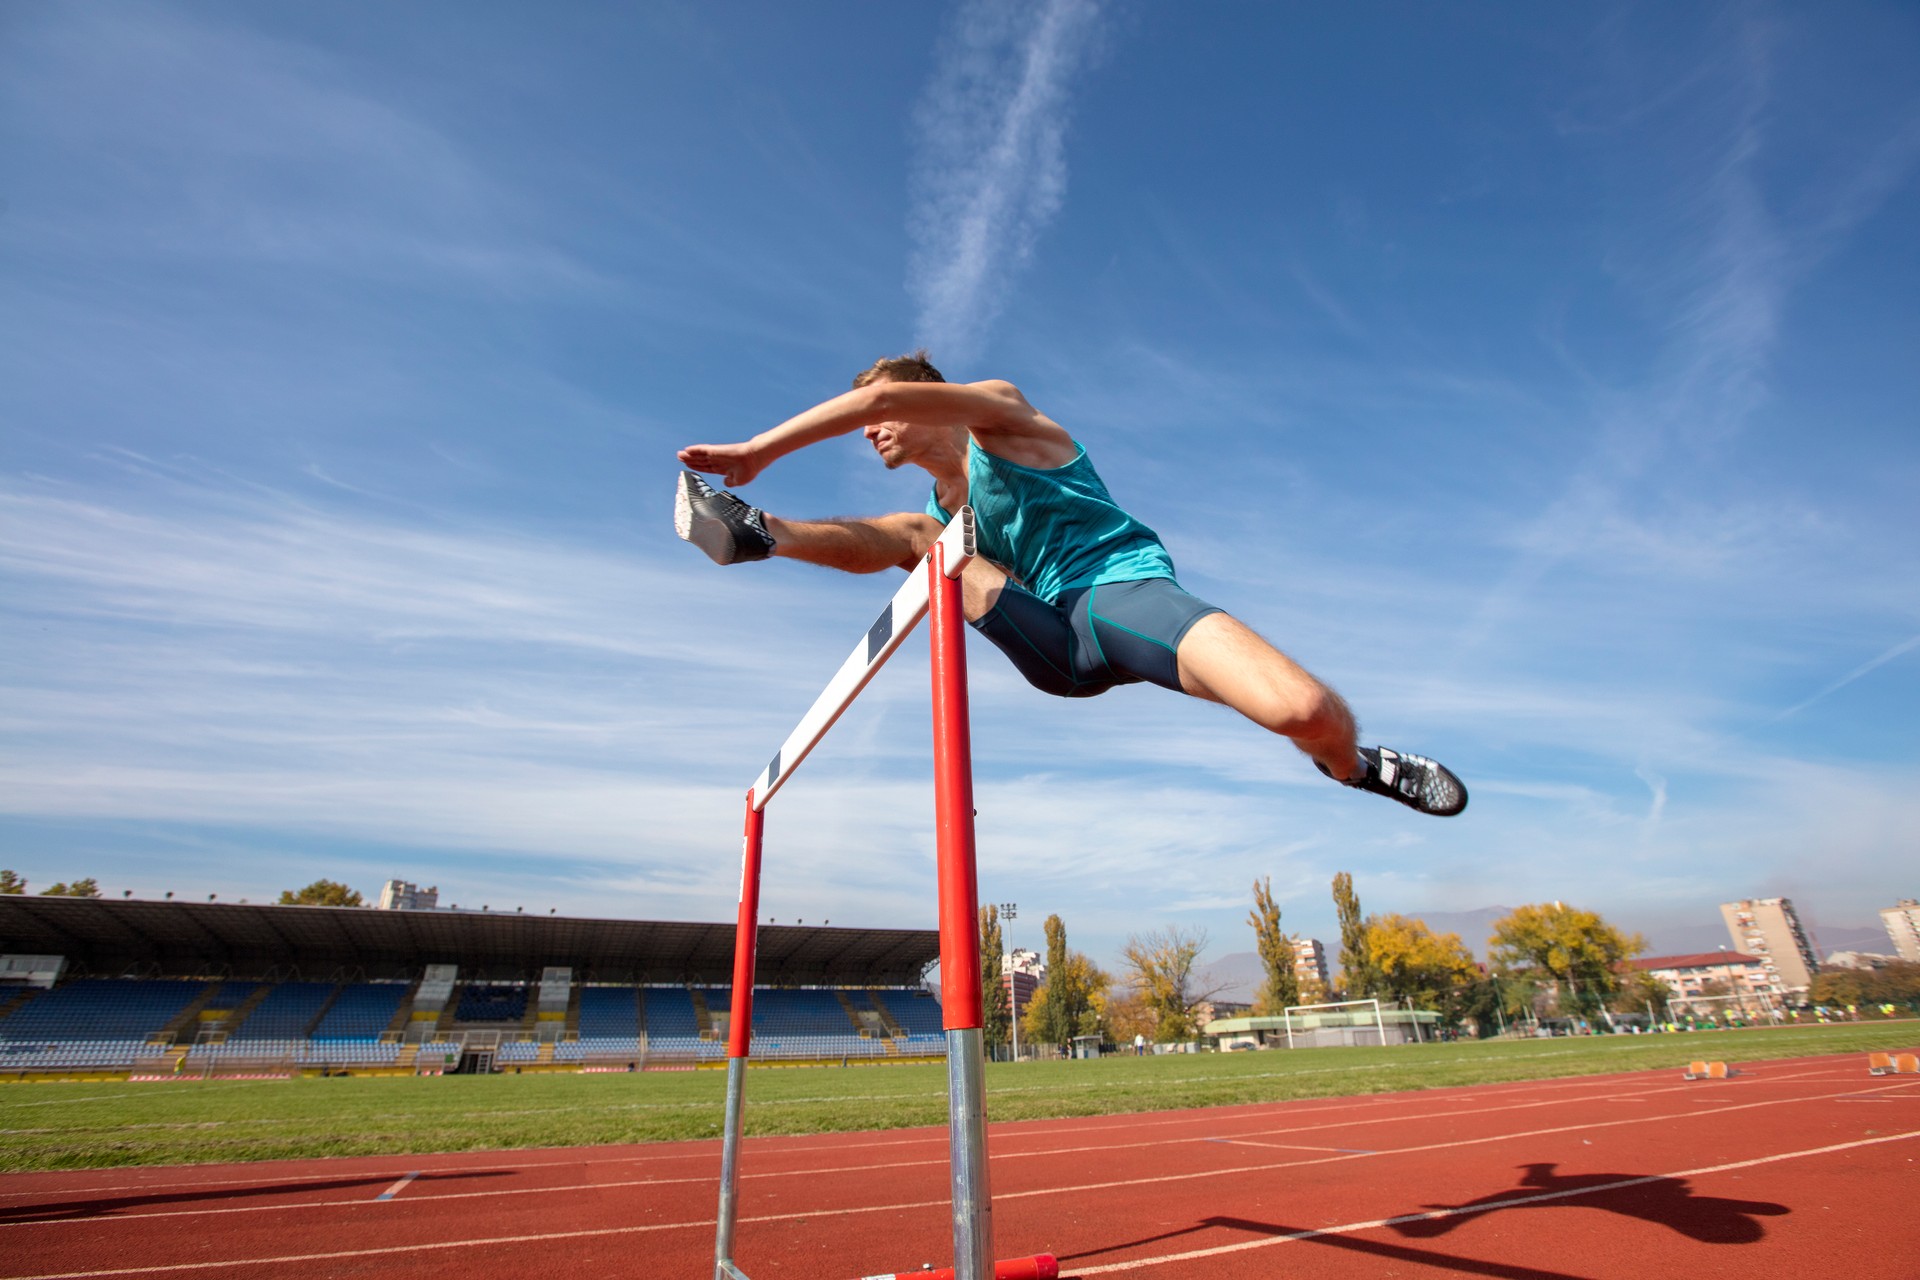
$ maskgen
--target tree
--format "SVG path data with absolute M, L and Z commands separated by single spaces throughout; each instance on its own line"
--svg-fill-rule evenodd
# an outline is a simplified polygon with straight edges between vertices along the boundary
M 320 879 L 297 891 L 283 891 L 278 900 L 280 905 L 312 905 L 358 907 L 364 905 L 361 894 L 342 883 Z
M 1808 997 L 1817 1005 L 1844 1007 L 1850 1005 L 1863 1008 L 1882 1005 L 1904 1006 L 1908 1011 L 1920 1011 L 1920 964 L 1906 961 L 1895 961 L 1873 970 L 1823 969 L 1814 976 Z
M 1081 952 L 1068 952 L 1053 959 L 1053 930 L 1049 928 L 1050 952 L 1047 984 L 1031 998 L 1022 1026 L 1032 1042 L 1058 1044 L 1064 1052 L 1070 1052 L 1072 1039 L 1079 1035 L 1105 1034 L 1100 998 L 1111 984 L 1111 978 Z M 1064 928 L 1058 932 L 1064 949 Z M 1058 920 L 1057 916 L 1049 918 L 1049 926 Z
M 1301 1003 L 1299 978 L 1295 965 L 1295 953 L 1292 941 L 1281 928 L 1281 911 L 1271 894 L 1271 877 L 1253 883 L 1255 905 L 1247 920 L 1256 933 L 1257 949 L 1265 971 L 1265 981 L 1255 1004 L 1254 1013 L 1271 1016 L 1281 1016 L 1287 1008 Z
M 1136 986 L 1108 987 L 1096 994 L 1094 1000 L 1103 1034 L 1116 1044 L 1131 1044 L 1137 1035 L 1152 1037 L 1156 1031 L 1157 1019 L 1154 1011 Z
M 99 898 L 101 895 L 96 882 L 93 878 L 82 878 L 70 884 L 59 882 L 42 891 L 41 896 L 62 896 L 86 898 Z
M 0 895 L 20 895 L 25 893 L 27 886 L 27 881 L 12 870 L 0 870 Z
M 1622 976 L 1620 986 L 1606 1006 L 1612 1011 L 1618 1013 L 1645 1013 L 1656 1021 L 1661 1020 L 1668 1001 L 1674 998 L 1674 992 L 1668 984 L 1647 971 L 1629 968 Z
M 1153 1012 L 1155 1020 L 1153 1035 L 1156 1041 L 1166 1043 L 1192 1039 L 1196 1033 L 1194 1008 L 1218 992 L 1218 986 L 1202 990 L 1194 988 L 1193 971 L 1198 956 L 1208 943 L 1205 930 L 1189 933 L 1176 926 L 1141 937 L 1130 936 L 1122 953 L 1141 996 Z
M 980 909 L 983 1016 L 983 1040 L 990 1049 L 1008 1043 L 1011 1025 L 1008 994 L 1004 979 L 1003 955 L 1004 943 L 997 907 L 991 904 Z
M 1495 923 L 1489 942 L 1490 958 L 1495 965 L 1529 969 L 1534 976 L 1569 985 L 1567 1008 L 1587 1012 L 1596 1011 L 1620 990 L 1625 961 L 1645 950 L 1645 941 L 1637 934 L 1624 934 L 1595 913 L 1555 903 L 1522 906 Z
M 1091 977 L 1085 970 L 1091 967 L 1090 962 L 1084 962 L 1078 972 L 1071 966 L 1063 920 L 1058 914 L 1050 914 L 1043 925 L 1047 943 L 1047 983 L 1024 1024 L 1036 1042 L 1056 1044 L 1066 1051 L 1089 1007 L 1090 992 L 1084 984 Z
M 1411 1000 L 1416 1007 L 1438 1010 L 1451 1022 L 1459 1020 L 1467 989 L 1478 976 L 1478 967 L 1456 933 L 1434 934 L 1422 920 L 1391 914 L 1368 919 L 1366 936 L 1369 961 L 1377 977 L 1376 994 L 1394 1000 Z
M 1341 933 L 1340 969 L 1340 986 L 1346 999 L 1363 999 L 1374 995 L 1377 981 L 1368 950 L 1366 926 L 1350 874 L 1343 871 L 1335 875 L 1332 884 L 1332 894 Z

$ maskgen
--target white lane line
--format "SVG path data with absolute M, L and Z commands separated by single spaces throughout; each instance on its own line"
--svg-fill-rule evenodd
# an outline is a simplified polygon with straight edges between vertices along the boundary
M 82 1217 L 54 1217 L 0 1224 L 0 1231 L 19 1227 L 54 1226 L 85 1222 L 98 1224 L 152 1218 L 197 1217 L 343 1207 L 366 1203 L 358 1200 L 322 1200 L 301 1202 L 106 1214 Z M 1227 1141 L 1210 1133 L 1183 1138 L 1162 1138 L 1123 1143 L 1096 1143 L 1007 1152 L 994 1151 L 990 1158 L 996 1162 L 1166 1147 L 1178 1143 L 1213 1143 Z M 594 1186 L 663 1186 L 712 1183 L 711 1172 L 692 1176 L 642 1178 L 586 1184 L 493 1189 L 415 1197 L 413 1204 L 425 1199 L 446 1200 L 584 1190 Z M 743 1170 L 742 1180 L 824 1176 L 947 1165 L 946 1135 L 940 1135 L 940 1151 L 923 1159 L 777 1170 Z M 1266 1137 L 1396 1119 L 1429 1119 L 1433 1116 L 1370 1116 L 1360 1120 L 1264 1131 L 1253 1136 Z M 1349 1154 L 1375 1154 L 1377 1149 L 1344 1148 L 1239 1140 L 1234 1144 L 1276 1149 L 1294 1148 Z M 1501 1106 L 1449 1112 L 1444 1118 L 1538 1108 L 1546 1103 L 1518 1102 Z M 435 1177 L 455 1178 L 477 1172 L 472 1169 L 430 1170 Z M 1564 1099 L 1568 1102 L 1608 1101 L 1619 1095 L 1601 1094 Z M 15 1212 L 33 1213 L 33 1206 L 23 1206 Z M 298 1190 L 300 1184 L 286 1184 L 289 1191 Z
M 420 1171 L 414 1171 L 408 1173 L 389 1187 L 376 1198 L 376 1202 L 392 1201 L 403 1188 L 420 1176 Z
M 1217 1144 L 1245 1146 L 1273 1150 L 1295 1150 L 1340 1153 L 1373 1154 L 1373 1149 L 1343 1148 L 1257 1141 L 1241 1139 L 1221 1138 L 1206 1139 Z
M 1084 1137 L 1106 1131 L 1134 1132 L 1155 1127 L 1215 1125 L 1236 1118 L 1205 1108 L 1177 1119 L 1144 1121 L 1134 1125 L 1061 1126 L 1055 1130 L 1002 1132 L 997 1125 L 990 1128 L 989 1138 L 994 1160 L 1107 1151 L 1210 1140 L 1210 1134 L 1122 1143 L 1100 1143 L 1019 1151 L 1003 1150 L 1008 1140 L 1020 1137 Z M 783 1139 L 800 1145 L 768 1147 L 769 1139 L 747 1139 L 745 1148 L 751 1158 L 792 1155 L 817 1155 L 895 1147 L 933 1147 L 939 1154 L 926 1160 L 846 1167 L 825 1172 L 847 1172 L 865 1168 L 891 1168 L 947 1161 L 948 1132 L 931 1130 L 917 1136 L 861 1142 L 806 1143 L 800 1139 Z M 50 1196 L 186 1190 L 227 1186 L 298 1189 L 311 1178 L 233 1178 L 134 1182 L 76 1187 L 56 1186 L 16 1191 L 0 1190 L 0 1199 L 44 1198 Z M 1685 1086 L 1671 1086 L 1653 1090 L 1628 1093 L 1591 1093 L 1463 1111 L 1374 1114 L 1375 1107 L 1367 1106 L 1368 1114 L 1325 1124 L 1255 1131 L 1274 1135 L 1397 1120 L 1407 1123 L 1544 1106 L 1624 1099 L 1676 1091 Z M 424 1171 L 438 1177 L 535 1170 L 578 1164 L 632 1164 L 637 1166 L 687 1160 L 710 1163 L 714 1158 L 710 1145 L 698 1151 L 532 1160 L 512 1164 L 460 1165 Z M 1354 1109 L 1355 1102 L 1387 1104 L 1420 1101 L 1414 1094 L 1372 1095 L 1358 1100 L 1328 1100 L 1326 1105 L 1297 1106 L 1286 1114 L 1295 1115 Z M 818 1170 L 809 1168 L 748 1176 L 805 1176 Z M 1232 1110 L 1242 1119 L 1279 1118 L 1251 1116 L 1236 1108 Z M 711 1180 L 698 1178 L 644 1180 L 662 1182 Z M 362 1176 L 354 1171 L 343 1170 L 339 1176 Z M 365 1171 L 364 1176 L 377 1177 L 382 1171 Z M 532 1148 L 531 1152 L 573 1150 Z
M 1707 1111 L 1673 1113 L 1482 1136 L 1407 1147 L 1375 1150 L 1314 1148 L 1335 1153 L 1310 1159 L 1272 1162 L 1070 1186 L 1052 1186 L 1035 1190 L 1000 1193 L 999 1199 L 1017 1199 L 1271 1171 L 1359 1159 L 1453 1149 L 1518 1139 L 1674 1120 L 1706 1118 L 1729 1112 L 1825 1100 L 1853 1100 L 1857 1092 L 1734 1104 Z M 256 1205 L 77 1218 L 56 1218 L 0 1224 L 0 1229 L 82 1224 L 97 1225 L 151 1218 L 204 1217 L 232 1214 L 366 1206 L 365 1200 L 335 1200 L 276 1205 Z M 617 1187 L 712 1183 L 711 1176 L 685 1178 L 653 1178 L 525 1188 L 507 1188 L 417 1196 L 409 1204 L 496 1197 L 601 1190 Z M 814 1177 L 948 1163 L 944 1157 L 938 1160 L 743 1174 L 743 1179 Z M 826 1212 L 867 1212 L 897 1206 L 857 1207 L 812 1211 L 791 1216 L 803 1217 Z M 1024 1154 L 1078 1154 L 1087 1148 L 1071 1148 L 1053 1152 Z M 1860 1092 L 1873 1093 L 1902 1087 L 1887 1085 Z M 1160 1143 L 1127 1144 L 1146 1147 L 1165 1145 Z M 1235 1143 L 1231 1145 L 1268 1146 L 1255 1143 Z
M 526 1148 L 528 1155 L 550 1155 L 550 1159 L 531 1159 L 508 1164 L 498 1163 L 450 1166 L 432 1171 L 436 1176 L 456 1176 L 480 1173 L 520 1172 L 577 1165 L 631 1164 L 637 1166 L 687 1160 L 710 1161 L 713 1153 L 703 1145 L 700 1150 L 591 1157 L 579 1154 L 578 1148 Z M 1399 1119 L 1408 1123 L 1564 1103 L 1633 1099 L 1683 1091 L 1692 1085 L 1668 1085 L 1625 1092 L 1597 1092 L 1569 1093 L 1547 1100 L 1514 1103 L 1501 1107 L 1407 1113 L 1361 1115 L 1328 1124 L 1289 1127 L 1253 1132 L 1276 1136 Z M 165 1182 L 132 1182 L 106 1185 L 41 1187 L 30 1190 L 0 1190 L 0 1200 L 43 1199 L 50 1195 L 66 1197 L 85 1194 L 128 1193 L 234 1186 L 267 1188 L 279 1185 L 296 1192 L 311 1178 L 262 1178 L 188 1179 Z M 944 1151 L 948 1136 L 942 1131 L 929 1131 L 919 1136 L 860 1142 L 809 1142 L 805 1138 L 747 1140 L 746 1148 L 753 1156 L 812 1155 L 903 1146 L 935 1146 Z M 1007 1130 L 995 1125 L 989 1134 L 993 1147 L 1002 1148 L 1007 1140 L 1019 1137 L 1070 1135 L 1115 1128 L 1126 1131 L 1200 1123 L 1202 1119 L 1188 1113 L 1174 1118 L 1126 1124 L 1126 1117 L 1114 1117 L 1111 1124 L 1050 1129 L 1012 1128 L 1036 1122 L 1008 1122 Z M 1301 1100 L 1297 1102 L 1254 1106 L 1275 1116 L 1347 1110 L 1373 1103 L 1382 1108 L 1420 1100 L 1416 1091 L 1351 1099 Z M 1472 1087 L 1458 1095 L 1424 1100 L 1429 1104 L 1472 1100 L 1472 1094 L 1491 1092 L 1519 1092 L 1529 1089 L 1617 1088 L 1626 1082 L 1617 1077 L 1576 1078 Z M 1095 1144 L 1020 1152 L 995 1150 L 993 1160 L 1110 1151 L 1164 1145 L 1168 1139 L 1129 1143 Z M 746 1175 L 750 1177 L 805 1176 L 814 1172 L 854 1172 L 864 1168 L 902 1168 L 945 1161 L 943 1155 L 933 1159 L 822 1170 L 802 1169 Z M 1811 1069 L 1765 1076 L 1766 1082 L 1829 1076 L 1835 1064 L 1818 1059 L 1801 1059 L 1815 1064 Z M 704 1177 L 642 1179 L 620 1185 L 705 1181 Z M 1251 1107 L 1233 1107 L 1220 1110 L 1251 1119 Z M 190 1216 L 195 1213 L 235 1212 L 239 1209 L 189 1211 L 172 1216 Z M 1696 1095 L 1693 1102 L 1710 1102 L 1708 1095 Z M 312 1202 L 329 1207 L 350 1202 Z M 1204 1140 L 1211 1135 L 1198 1135 L 1185 1141 Z M 796 1143 L 791 1146 L 769 1146 L 782 1141 Z M 264 1210 L 297 1206 L 259 1206 Z M 500 1191 L 488 1194 L 516 1194 L 521 1192 Z M 15 1223 L 6 1225 L 41 1225 L 45 1223 Z M 366 1176 L 378 1176 L 377 1172 L 369 1170 Z
M 1695 1169 L 1473 1206 L 1379 1219 L 1148 1259 L 1073 1270 L 1076 1276 L 1100 1274 L 1240 1251 L 1319 1236 L 1350 1233 L 1401 1222 L 1487 1212 L 1505 1206 L 1585 1195 L 1667 1179 L 1701 1176 L 1919 1137 L 1919 1130 Z M 691 1221 L 401 1245 L 261 1258 L 206 1260 L 184 1263 L 4 1277 L 0 1280 L 95 1280 L 99 1277 L 160 1274 L 229 1267 L 290 1265 L 299 1263 L 614 1236 L 713 1227 L 713 1218 Z M 917 1210 L 951 1205 L 949 1196 L 927 1201 L 829 1210 L 814 1209 L 778 1214 L 740 1217 L 741 1224 L 792 1221 L 850 1214 Z M 1017 1194 L 1021 1196 L 1078 1192 L 1089 1188 L 1055 1188 Z
M 1169 1263 L 1204 1259 L 1320 1237 L 1348 1234 L 1408 1223 L 1490 1212 L 1506 1208 L 1599 1194 L 1663 1181 L 1704 1176 L 1920 1137 L 1920 1129 L 1899 1134 L 1870 1137 L 1860 1140 L 1664 1174 L 1631 1178 L 1591 1186 L 1519 1196 L 1470 1206 L 1433 1210 L 1324 1228 L 1305 1230 L 1227 1245 L 1110 1264 L 1070 1268 L 1074 1277 L 1089 1276 L 1137 1270 Z

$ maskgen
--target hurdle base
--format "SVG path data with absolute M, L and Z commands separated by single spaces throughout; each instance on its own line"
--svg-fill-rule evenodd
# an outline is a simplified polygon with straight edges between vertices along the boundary
M 1689 1064 L 1683 1075 L 1683 1079 L 1690 1081 L 1712 1079 L 1728 1079 L 1740 1074 L 1738 1070 L 1721 1061 L 1694 1061 Z
M 1057 1258 L 1050 1254 L 1040 1254 L 1022 1258 L 1001 1260 L 994 1262 L 993 1280 L 1058 1280 L 1060 1270 Z M 886 1273 L 860 1278 L 860 1280 L 955 1280 L 955 1270 L 951 1267 L 934 1270 L 919 1270 L 903 1273 Z

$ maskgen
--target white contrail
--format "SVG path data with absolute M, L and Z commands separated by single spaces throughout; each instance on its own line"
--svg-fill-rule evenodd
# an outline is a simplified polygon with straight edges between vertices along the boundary
M 1826 686 L 1810 697 L 1779 713 L 1773 718 L 1777 722 L 1801 711 L 1885 664 L 1915 649 L 1920 647 L 1920 635 L 1916 635 L 1895 645 Z
M 937 70 L 915 112 L 917 159 L 908 229 L 915 245 L 908 283 L 919 307 L 919 337 L 942 360 L 970 359 L 1005 300 L 1007 287 L 1064 201 L 1066 182 L 1064 146 L 1071 75 L 1087 60 L 1100 0 L 1049 0 L 1024 4 L 1009 0 L 974 0 L 959 13 L 940 54 Z

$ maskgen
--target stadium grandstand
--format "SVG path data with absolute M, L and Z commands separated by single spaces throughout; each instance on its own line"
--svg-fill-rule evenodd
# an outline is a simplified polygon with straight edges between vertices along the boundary
M 205 903 L 0 895 L 0 1077 L 352 1074 L 680 1069 L 723 1063 L 730 1018 L 734 925 L 585 919 L 513 913 Z M 754 1059 L 793 1062 L 889 1061 L 945 1054 L 941 1012 L 923 979 L 938 957 L 938 932 L 765 925 L 760 930 L 754 1011 Z

